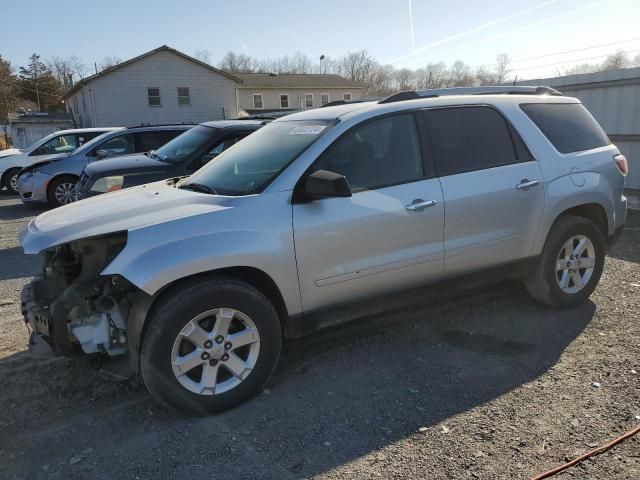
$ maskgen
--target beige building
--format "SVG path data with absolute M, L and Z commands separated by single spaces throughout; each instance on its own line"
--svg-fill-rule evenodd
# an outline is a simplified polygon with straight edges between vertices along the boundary
M 325 74 L 284 74 L 249 73 L 245 74 L 234 74 L 243 81 L 238 85 L 239 107 L 249 113 L 273 112 L 291 110 L 301 110 L 319 107 L 331 102 L 343 100 L 359 100 L 362 95 L 363 85 L 337 75 Z

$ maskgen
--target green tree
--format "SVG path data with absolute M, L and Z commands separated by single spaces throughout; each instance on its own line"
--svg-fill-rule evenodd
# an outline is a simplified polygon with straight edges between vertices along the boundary
M 0 55 L 0 124 L 4 124 L 7 123 L 7 117 L 8 113 L 14 111 L 16 107 L 19 92 L 19 88 L 17 86 L 17 79 L 13 72 L 13 69 L 9 61 L 4 60 Z
M 40 56 L 35 53 L 29 58 L 29 63 L 25 66 L 19 68 L 18 82 L 20 89 L 20 97 L 33 102 L 37 105 L 39 111 L 63 111 L 62 98 L 62 94 L 63 86 L 44 62 L 40 61 Z

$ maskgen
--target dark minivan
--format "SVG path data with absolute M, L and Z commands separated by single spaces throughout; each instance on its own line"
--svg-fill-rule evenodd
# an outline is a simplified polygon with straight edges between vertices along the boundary
M 192 128 L 167 143 L 157 150 L 138 155 L 122 156 L 88 164 L 82 172 L 78 186 L 79 198 L 85 198 L 121 189 L 170 178 L 190 175 L 243 138 L 260 128 L 267 122 L 256 120 L 226 120 L 207 122 Z

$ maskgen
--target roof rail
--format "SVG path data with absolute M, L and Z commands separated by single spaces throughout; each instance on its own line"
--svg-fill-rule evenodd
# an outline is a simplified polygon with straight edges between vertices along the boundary
M 486 86 L 482 87 L 459 87 L 431 89 L 416 91 L 405 91 L 394 94 L 378 102 L 382 104 L 422 98 L 431 98 L 443 96 L 462 95 L 490 95 L 494 94 L 501 95 L 543 95 L 564 96 L 561 92 L 550 87 L 544 86 Z
M 133 125 L 125 127 L 125 128 L 130 129 L 138 128 L 153 127 L 166 127 L 187 126 L 194 126 L 197 124 L 190 122 L 173 123 L 163 124 L 152 124 L 147 122 L 143 122 L 138 125 Z

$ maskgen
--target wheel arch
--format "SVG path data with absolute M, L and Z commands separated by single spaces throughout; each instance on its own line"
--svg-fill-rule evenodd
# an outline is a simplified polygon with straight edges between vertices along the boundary
M 0 177 L 0 189 L 1 189 L 6 186 L 8 187 L 8 185 L 6 185 L 6 183 L 10 177 L 8 176 L 11 172 L 15 171 L 19 172 L 21 169 L 21 167 L 9 167 L 4 171 Z
M 132 302 L 127 325 L 128 341 L 130 360 L 130 366 L 135 372 L 139 372 L 139 356 L 141 341 L 145 334 L 149 319 L 153 312 L 154 307 L 161 298 L 180 286 L 199 278 L 222 277 L 233 278 L 247 283 L 263 293 L 275 308 L 279 318 L 282 332 L 286 332 L 286 323 L 289 316 L 284 298 L 275 281 L 265 272 L 255 267 L 243 266 L 227 267 L 199 273 L 179 278 L 165 286 L 152 295 L 139 291 L 137 298 Z
M 554 225 L 561 217 L 569 215 L 585 218 L 591 221 L 597 226 L 605 240 L 610 236 L 613 228 L 613 220 L 602 203 L 597 201 L 586 201 L 583 203 L 575 203 L 563 206 L 557 209 L 556 213 L 550 215 L 548 223 L 544 225 L 537 239 L 536 246 L 536 253 L 540 253 Z

